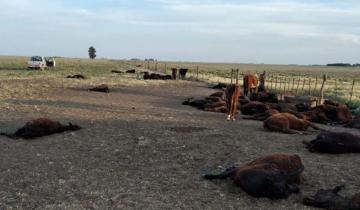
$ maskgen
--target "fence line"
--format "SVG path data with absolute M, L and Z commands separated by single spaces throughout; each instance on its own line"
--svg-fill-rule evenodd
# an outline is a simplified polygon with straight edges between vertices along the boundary
M 267 72 L 268 75 L 266 79 L 266 88 L 271 91 L 281 94 L 285 94 L 297 96 L 302 95 L 307 95 L 321 97 L 321 90 L 323 89 L 323 95 L 338 98 L 343 98 L 350 101 L 360 101 L 360 80 L 353 79 L 351 80 L 347 80 L 336 78 L 326 78 L 326 86 L 322 88 L 322 79 L 317 76 L 311 76 L 302 74 L 288 73 L 290 74 L 282 73 Z M 219 70 L 218 72 L 213 72 L 203 69 L 202 70 L 200 65 L 184 65 L 183 66 L 188 69 L 188 79 L 191 80 L 200 81 L 210 83 L 215 83 L 220 82 L 225 84 L 230 83 L 230 71 Z M 135 66 L 140 63 L 144 67 L 150 70 L 158 71 L 167 74 L 169 69 L 174 68 L 181 68 L 181 63 L 164 63 L 153 61 L 139 61 L 134 63 Z M 240 86 L 243 82 L 242 76 L 250 72 L 248 70 L 240 69 L 241 72 L 239 80 Z

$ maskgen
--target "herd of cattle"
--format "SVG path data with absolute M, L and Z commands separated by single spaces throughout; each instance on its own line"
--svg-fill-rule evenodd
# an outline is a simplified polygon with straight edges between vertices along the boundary
M 309 142 L 304 141 L 306 148 L 311 152 L 334 154 L 351 153 L 360 153 L 360 136 L 345 132 L 333 132 L 322 129 L 313 123 L 332 125 L 336 125 L 359 129 L 360 127 L 360 117 L 353 117 L 347 105 L 327 100 L 322 104 L 314 107 L 309 103 L 302 102 L 297 103 L 280 100 L 277 94 L 270 92 L 265 89 L 265 72 L 259 78 L 255 75 L 244 75 L 244 82 L 243 93 L 241 96 L 237 76 L 235 76 L 230 85 L 219 84 L 211 88 L 220 90 L 203 99 L 188 98 L 182 104 L 189 105 L 205 111 L 227 113 L 227 120 L 235 120 L 235 115 L 239 112 L 246 116 L 242 119 L 251 120 L 258 120 L 263 121 L 263 126 L 265 130 L 275 132 L 280 132 L 288 134 L 311 134 L 307 129 L 322 130 L 315 139 Z M 266 197 L 274 199 L 280 199 L 287 198 L 290 194 L 299 192 L 299 184 L 301 184 L 302 174 L 305 168 L 299 156 L 290 154 L 274 154 L 254 160 L 250 163 L 240 167 L 232 167 L 217 175 L 208 174 L 203 177 L 210 180 L 231 178 L 237 186 L 241 187 L 246 192 L 250 195 L 256 197 Z M 355 195 L 351 198 L 345 198 L 338 194 L 341 188 L 340 186 L 332 190 L 320 190 L 315 196 L 304 198 L 303 204 L 321 208 L 345 210 L 354 209 L 360 210 L 360 194 Z M 238 70 L 234 70 L 232 75 L 238 75 Z
M 243 120 L 261 120 L 265 130 L 290 134 L 307 134 L 309 128 L 322 131 L 313 141 L 303 143 L 310 152 L 337 154 L 346 153 L 360 153 L 360 136 L 345 132 L 339 133 L 327 131 L 318 127 L 315 123 L 319 123 L 331 125 L 343 125 L 350 128 L 360 129 L 360 118 L 353 117 L 348 107 L 344 104 L 326 100 L 323 104 L 314 107 L 304 102 L 296 103 L 279 100 L 277 94 L 267 91 L 265 87 L 265 71 L 259 78 L 255 75 L 244 75 L 244 81 L 243 94 L 241 94 L 238 78 L 239 70 L 232 71 L 231 84 L 227 85 L 221 84 L 211 87 L 219 90 L 204 99 L 188 98 L 182 104 L 192 106 L 205 111 L 227 113 L 227 120 L 234 120 L 239 111 L 244 115 Z M 299 155 L 277 153 L 262 157 L 242 166 L 229 168 L 219 174 L 207 174 L 203 177 L 209 180 L 230 178 L 238 186 L 253 197 L 266 197 L 272 199 L 284 199 L 293 193 L 299 193 L 305 167 Z M 14 133 L 0 133 L 0 134 L 13 139 L 30 139 L 62 132 L 80 130 L 80 126 L 71 123 L 65 125 L 47 118 L 40 118 L 28 122 Z M 302 199 L 304 204 L 321 208 L 343 210 L 360 210 L 360 193 L 350 198 L 343 197 L 337 193 L 343 188 L 339 186 L 334 189 L 317 191 L 316 195 Z M 185 79 L 187 69 L 180 69 L 179 76 L 177 69 L 172 69 L 172 75 L 160 75 L 143 72 L 144 79 Z M 102 85 L 89 89 L 93 91 L 109 92 L 107 85 Z M 66 78 L 86 79 L 83 75 L 73 75 Z M 134 69 L 125 73 L 135 73 Z M 125 72 L 117 72 L 112 73 L 123 73 Z

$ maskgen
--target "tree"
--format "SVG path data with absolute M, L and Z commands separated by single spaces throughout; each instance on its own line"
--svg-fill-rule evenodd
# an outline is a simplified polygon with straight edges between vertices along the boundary
M 90 59 L 95 59 L 96 57 L 96 49 L 92 46 L 91 46 L 88 51 Z

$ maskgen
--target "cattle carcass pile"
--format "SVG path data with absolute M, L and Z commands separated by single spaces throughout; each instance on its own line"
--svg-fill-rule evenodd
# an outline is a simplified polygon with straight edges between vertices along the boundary
M 171 80 L 172 78 L 172 76 L 170 75 L 166 75 L 155 73 L 143 72 L 144 76 L 143 74 L 143 79 L 146 80 Z

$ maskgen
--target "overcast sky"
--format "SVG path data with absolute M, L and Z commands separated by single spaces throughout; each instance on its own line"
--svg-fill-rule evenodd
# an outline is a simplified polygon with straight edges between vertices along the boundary
M 98 57 L 116 58 L 155 58 L 160 60 L 259 63 L 298 64 L 324 64 L 332 62 L 344 62 L 355 63 L 360 62 L 360 0 L 239 0 L 98 0 L 0 0 L 0 55 L 52 55 L 70 57 L 87 57 L 87 48 L 92 45 L 98 50 Z

